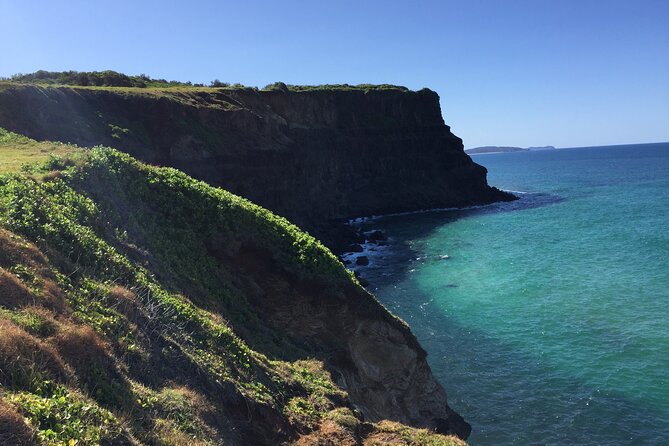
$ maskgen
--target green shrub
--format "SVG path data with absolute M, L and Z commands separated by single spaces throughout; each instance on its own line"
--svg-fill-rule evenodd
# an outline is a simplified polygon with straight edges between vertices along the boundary
M 75 394 L 70 393 L 67 389 L 60 387 L 50 397 L 41 397 L 37 395 L 25 392 L 9 394 L 4 398 L 21 412 L 37 430 L 37 438 L 42 445 L 48 446 L 82 444 L 129 444 L 129 439 L 127 434 L 113 414 Z

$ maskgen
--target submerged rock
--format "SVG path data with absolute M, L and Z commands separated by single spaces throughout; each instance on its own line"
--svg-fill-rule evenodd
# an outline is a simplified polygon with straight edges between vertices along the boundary
M 352 244 L 348 246 L 347 252 L 351 252 L 356 253 L 363 252 L 364 249 L 363 248 L 360 244 Z
M 369 258 L 366 256 L 358 256 L 356 259 L 356 265 L 363 266 L 365 266 L 369 264 Z
M 388 238 L 384 231 L 380 230 L 374 230 L 367 233 L 366 232 L 366 237 L 368 242 L 375 242 L 386 241 Z

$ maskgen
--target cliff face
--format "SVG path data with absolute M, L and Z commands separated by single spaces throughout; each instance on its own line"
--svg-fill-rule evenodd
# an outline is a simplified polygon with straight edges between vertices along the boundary
M 150 163 L 176 167 L 194 176 L 248 198 L 311 230 L 326 220 L 440 207 L 462 206 L 509 199 L 509 195 L 487 186 L 486 170 L 473 162 L 464 152 L 461 140 L 452 134 L 441 118 L 438 94 L 426 89 L 415 92 L 398 90 L 322 90 L 295 92 L 215 89 L 160 90 L 124 89 L 50 88 L 18 86 L 0 91 L 0 126 L 36 139 L 65 141 L 87 146 L 101 144 L 116 147 Z

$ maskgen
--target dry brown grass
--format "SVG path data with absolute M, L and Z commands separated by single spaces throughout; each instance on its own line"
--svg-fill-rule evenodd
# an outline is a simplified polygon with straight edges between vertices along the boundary
M 66 306 L 65 299 L 61 290 L 57 284 L 47 260 L 43 253 L 33 244 L 25 241 L 18 236 L 0 227 L 0 305 L 9 308 L 16 308 L 35 303 L 39 297 L 40 304 L 62 312 Z M 34 293 L 14 275 L 6 269 L 21 265 L 34 273 L 40 285 L 38 296 Z
M 213 446 L 213 443 L 195 438 L 193 435 L 187 434 L 179 430 L 172 421 L 164 419 L 157 419 L 154 426 L 153 432 L 161 446 Z
M 294 444 L 294 446 L 358 446 L 360 443 L 354 434 L 350 431 L 340 426 L 332 420 L 324 420 L 317 430 L 307 435 L 300 437 Z
M 75 365 L 83 362 L 104 363 L 107 365 L 114 360 L 109 356 L 109 347 L 106 342 L 102 340 L 90 326 L 76 325 L 71 325 L 64 328 L 55 339 L 54 342 L 58 350 L 67 361 Z
M 0 445 L 9 446 L 26 446 L 36 444 L 34 430 L 25 422 L 24 418 L 8 405 L 0 399 Z
M 136 294 L 127 288 L 116 285 L 109 289 L 108 294 L 110 300 L 115 308 L 133 322 L 137 322 L 141 320 L 142 310 L 142 304 Z
M 80 385 L 84 387 L 92 398 L 104 406 L 127 409 L 131 407 L 134 401 L 130 391 L 129 384 L 119 370 L 115 359 L 110 352 L 110 347 L 90 326 L 76 325 L 69 325 L 64 328 L 52 341 L 62 358 L 74 371 Z
M 69 374 L 66 366 L 55 350 L 48 344 L 32 336 L 11 322 L 4 320 L 0 320 L 0 383 L 6 387 L 20 389 L 31 390 L 33 386 L 47 379 L 59 382 L 65 382 L 68 378 Z
M 435 433 L 426 429 L 422 429 L 412 428 L 402 424 L 395 422 L 384 420 L 374 425 L 375 431 L 368 437 L 364 440 L 364 446 L 383 446 L 387 445 L 402 446 L 467 446 L 464 441 L 454 436 L 447 436 Z
M 0 227 L 0 266 L 9 267 L 18 264 L 36 265 L 39 264 L 43 265 L 47 263 L 47 259 L 34 244 L 26 242 L 18 236 Z
M 137 298 L 136 294 L 132 291 L 125 287 L 117 285 L 112 286 L 109 291 L 109 296 L 115 299 L 119 300 L 135 302 Z
M 0 267 L 0 306 L 11 309 L 20 308 L 36 302 L 36 299 L 29 288 L 22 283 L 15 275 Z

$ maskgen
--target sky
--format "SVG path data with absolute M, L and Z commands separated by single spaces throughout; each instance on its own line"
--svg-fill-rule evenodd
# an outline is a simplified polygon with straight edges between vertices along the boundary
M 329 1 L 215 1 L 67 0 L 0 0 L 0 76 L 37 71 L 86 71 L 110 69 L 130 74 L 146 74 L 156 78 L 207 83 L 214 79 L 260 87 L 280 80 L 289 84 L 360 83 L 392 83 L 415 89 L 427 87 L 439 93 L 444 120 L 469 148 L 485 145 L 567 147 L 669 141 L 669 0 L 553 0 Z

